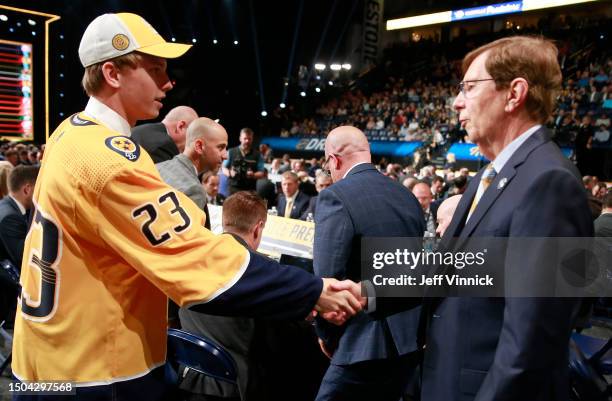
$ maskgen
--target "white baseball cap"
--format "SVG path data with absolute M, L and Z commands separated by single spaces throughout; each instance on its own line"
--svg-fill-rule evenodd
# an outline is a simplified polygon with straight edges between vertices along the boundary
M 114 14 L 108 13 L 95 18 L 89 25 L 83 35 L 79 47 L 79 56 L 81 63 L 85 67 L 117 57 L 136 51 L 164 58 L 174 58 L 182 56 L 192 45 L 166 42 L 152 26 L 144 19 L 138 15 L 131 13 L 120 13 Z

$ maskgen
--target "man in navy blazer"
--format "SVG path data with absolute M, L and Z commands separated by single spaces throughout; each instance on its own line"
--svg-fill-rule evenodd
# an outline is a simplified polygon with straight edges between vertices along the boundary
M 455 252 L 471 248 L 477 237 L 592 237 L 593 229 L 586 197 L 578 172 L 550 139 L 549 131 L 542 126 L 550 115 L 562 79 L 554 43 L 543 39 L 517 36 L 498 40 L 470 52 L 463 60 L 464 76 L 454 106 L 470 139 L 492 163 L 471 180 L 442 239 L 439 250 Z M 419 339 L 426 342 L 423 368 L 422 401 L 564 401 L 569 399 L 568 344 L 579 304 L 575 298 L 510 297 L 482 298 L 457 296 L 444 298 L 425 298 L 422 327 L 427 332 Z M 520 279 L 524 286 L 533 285 L 532 277 L 542 273 L 542 258 L 549 249 L 527 246 L 522 250 L 506 251 L 498 262 L 511 267 L 505 274 L 506 281 Z M 521 264 L 509 264 L 520 256 Z
M 325 145 L 326 162 L 323 169 L 328 169 L 334 183 L 319 193 L 315 216 L 314 273 L 322 277 L 351 278 L 357 282 L 361 279 L 360 247 L 361 239 L 365 237 L 414 237 L 421 238 L 425 229 L 421 207 L 413 194 L 403 186 L 383 175 L 371 164 L 371 156 L 368 142 L 363 132 L 354 127 L 344 126 L 335 129 L 328 135 Z M 326 373 L 319 390 L 317 401 L 328 400 L 397 401 L 402 395 L 416 367 L 416 335 L 420 310 L 420 299 L 398 312 L 384 316 L 377 316 L 363 312 L 356 315 L 342 327 L 331 326 L 322 320 L 317 320 L 317 331 L 322 349 L 331 359 L 331 364 Z
M 186 131 L 191 122 L 198 118 L 197 113 L 191 107 L 185 106 L 177 106 L 169 111 L 161 122 L 142 124 L 131 129 L 131 138 L 140 145 L 145 148 L 155 163 L 159 163 L 171 159 L 184 151 L 186 139 Z
M 9 260 L 18 271 L 20 272 L 25 239 L 28 231 L 28 213 L 32 206 L 32 196 L 39 168 L 34 166 L 19 165 L 10 172 L 8 184 L 9 194 L 0 200 L 0 261 Z M 0 321 L 7 319 L 8 326 L 12 326 L 18 292 L 18 287 L 14 281 L 5 275 L 0 275 Z
M 281 185 L 283 194 L 279 198 L 277 204 L 278 215 L 294 219 L 299 219 L 309 206 L 310 197 L 299 190 L 299 183 L 298 176 L 294 173 L 289 171 L 282 174 Z M 291 206 L 288 210 L 287 205 L 289 202 Z

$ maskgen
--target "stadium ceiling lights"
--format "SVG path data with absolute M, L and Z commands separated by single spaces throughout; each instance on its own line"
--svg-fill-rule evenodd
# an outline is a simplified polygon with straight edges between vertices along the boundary
M 476 7 L 441 12 L 396 19 L 387 20 L 386 25 L 386 30 L 395 30 L 451 22 L 508 14 L 571 5 L 592 2 L 601 0 L 521 0 Z
M 320 63 L 315 63 L 314 68 L 319 71 L 324 71 L 326 68 L 326 64 Z
M 341 64 L 332 64 L 331 63 L 330 68 L 333 71 L 337 71 L 341 70 L 342 67 Z

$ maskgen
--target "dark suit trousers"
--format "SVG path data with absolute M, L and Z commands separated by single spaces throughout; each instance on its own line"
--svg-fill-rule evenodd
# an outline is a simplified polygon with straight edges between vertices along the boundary
M 416 352 L 399 357 L 386 359 L 366 361 L 348 365 L 330 365 L 322 381 L 316 401 L 398 401 L 406 392 L 409 386 L 416 377 L 418 357 Z

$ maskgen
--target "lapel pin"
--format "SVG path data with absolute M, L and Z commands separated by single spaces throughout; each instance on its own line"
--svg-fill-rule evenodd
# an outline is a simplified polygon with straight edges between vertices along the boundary
M 497 189 L 499 190 L 503 189 L 506 184 L 508 180 L 509 179 L 505 178 L 506 177 L 502 178 L 498 184 Z

